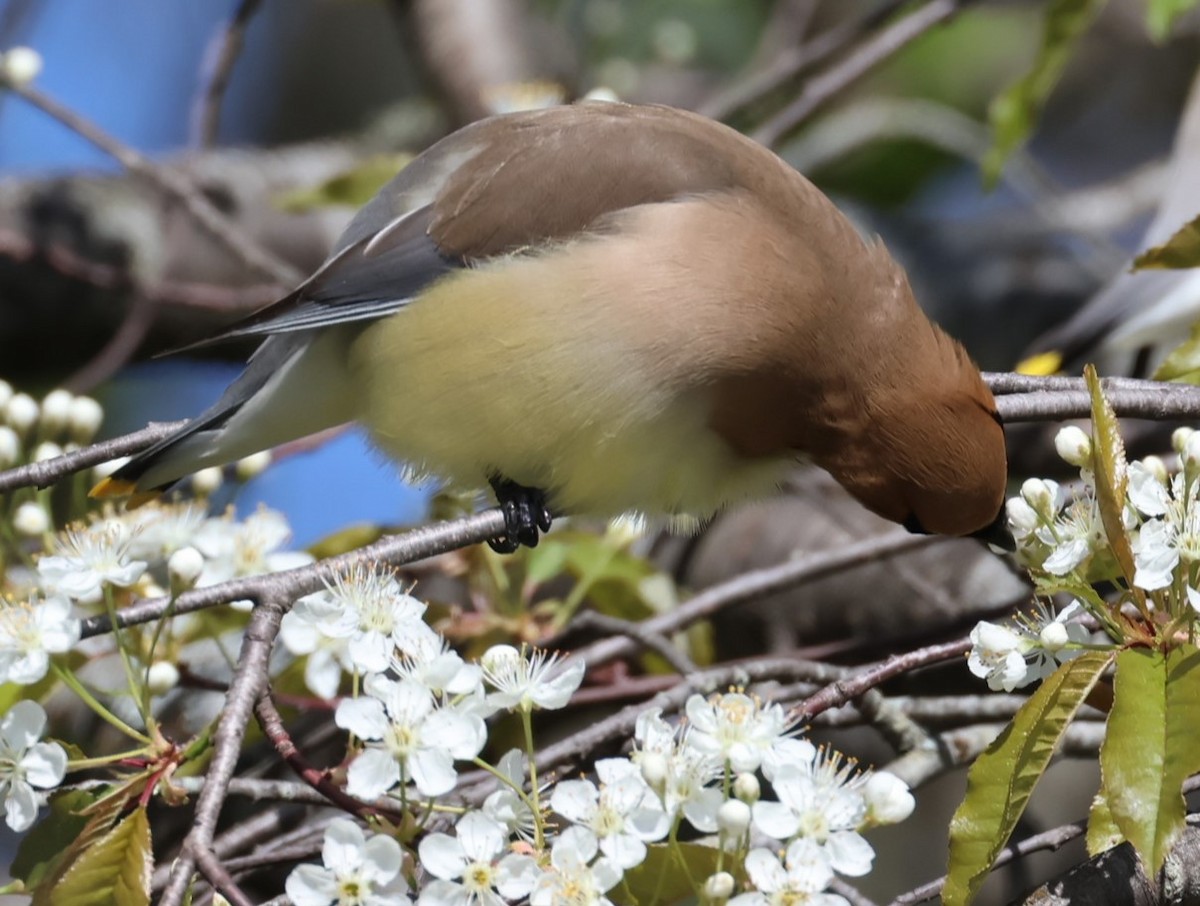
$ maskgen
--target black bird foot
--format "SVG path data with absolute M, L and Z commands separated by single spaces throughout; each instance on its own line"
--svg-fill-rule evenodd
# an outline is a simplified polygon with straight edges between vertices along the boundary
M 503 537 L 487 541 L 489 545 L 496 553 L 507 554 L 516 551 L 522 544 L 528 547 L 536 547 L 539 541 L 539 531 L 548 531 L 551 526 L 552 517 L 546 505 L 546 495 L 542 490 L 524 486 L 505 478 L 495 477 L 489 480 L 498 500 L 505 519 L 506 533 Z

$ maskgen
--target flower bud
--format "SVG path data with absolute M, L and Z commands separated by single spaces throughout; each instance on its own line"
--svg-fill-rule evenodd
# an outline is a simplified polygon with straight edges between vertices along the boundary
M 1193 469 L 1200 465 L 1200 433 L 1194 432 L 1188 437 L 1181 454 L 1185 467 Z
M 665 787 L 669 772 L 669 767 L 667 759 L 663 754 L 656 752 L 643 752 L 639 759 L 639 766 L 643 779 L 652 790 L 661 795 Z
M 97 401 L 89 397 L 80 396 L 73 399 L 68 414 L 68 430 L 73 440 L 81 444 L 87 444 L 95 437 L 103 421 L 103 409 Z
M 13 517 L 13 527 L 21 534 L 28 537 L 38 537 L 44 535 L 50 527 L 50 519 L 44 508 L 36 502 L 25 502 L 18 507 Z
M 7 382 L 0 379 L 0 411 L 2 411 L 14 394 L 13 387 Z
M 728 872 L 721 871 L 714 874 L 707 878 L 703 886 L 702 894 L 704 903 L 713 906 L 725 903 L 732 896 L 736 886 L 735 878 Z
M 1043 648 L 1050 653 L 1055 653 L 1059 651 L 1068 643 L 1069 639 L 1067 628 L 1062 622 L 1052 621 L 1044 626 L 1039 633 L 1039 640 Z
M 877 825 L 894 824 L 904 820 L 911 815 L 915 807 L 915 801 L 906 783 L 895 775 L 885 771 L 878 771 L 870 775 L 863 789 L 863 797 L 867 807 L 867 822 Z
M 265 471 L 270 465 L 272 461 L 272 455 L 270 451 L 266 450 L 245 457 L 235 463 L 235 476 L 240 481 L 248 481 Z
M 1171 443 L 1172 447 L 1177 454 L 1182 454 L 1189 438 L 1195 433 L 1193 428 L 1188 427 L 1181 427 L 1172 432 L 1171 439 Z
M 1152 455 L 1144 457 L 1141 461 L 1143 466 L 1157 481 L 1165 486 L 1169 484 L 1169 474 L 1166 466 L 1163 460 L 1157 456 Z
M 58 436 L 67 426 L 70 407 L 73 397 L 71 393 L 61 388 L 53 390 L 41 400 L 40 425 L 42 436 Z
M 5 79 L 16 86 L 24 86 L 33 81 L 41 71 L 43 63 L 41 55 L 31 48 L 23 46 L 17 46 L 8 50 L 0 57 L 0 61 Z
M 751 810 L 749 805 L 738 799 L 732 799 L 724 802 L 717 811 L 717 823 L 721 834 L 729 838 L 739 838 L 745 833 L 749 826 L 751 818 Z
M 223 484 L 223 473 L 219 467 L 208 467 L 194 473 L 191 478 L 192 489 L 198 496 L 208 496 L 215 492 Z
M 180 677 L 178 668 L 172 663 L 165 661 L 157 661 L 152 664 L 147 672 L 147 684 L 151 694 L 160 696 L 172 690 L 178 685 Z
M 1024 537 L 1036 530 L 1040 522 L 1037 512 L 1021 497 L 1013 497 L 1006 502 L 1006 514 L 1010 528 L 1016 537 Z
M 511 665 L 521 659 L 521 654 L 514 646 L 499 644 L 489 647 L 480 658 L 480 664 L 487 673 L 498 674 L 511 669 Z
M 1069 464 L 1078 467 L 1082 467 L 1090 465 L 1092 453 L 1091 437 L 1078 427 L 1073 425 L 1067 425 L 1058 431 L 1055 438 L 1055 445 L 1058 455 Z
M 0 469 L 11 467 L 18 462 L 21 452 L 21 440 L 15 431 L 6 425 L 0 425 Z
M 751 805 L 758 801 L 761 796 L 761 786 L 756 775 L 749 772 L 743 772 L 736 777 L 733 784 L 733 794 L 738 800 Z
M 172 589 L 177 592 L 182 592 L 193 587 L 203 569 L 205 564 L 203 556 L 193 547 L 187 546 L 179 549 L 172 553 L 167 562 L 168 573 L 170 577 Z
M 53 442 L 47 441 L 38 445 L 33 452 L 32 458 L 33 462 L 41 462 L 60 457 L 64 454 L 60 445 Z
M 4 420 L 21 436 L 26 435 L 37 421 L 39 416 L 39 406 L 29 395 L 22 393 L 17 393 L 8 400 L 4 410 Z
M 1037 514 L 1044 519 L 1049 520 L 1054 517 L 1056 509 L 1057 485 L 1053 482 L 1037 478 L 1029 478 L 1022 484 L 1021 495 Z

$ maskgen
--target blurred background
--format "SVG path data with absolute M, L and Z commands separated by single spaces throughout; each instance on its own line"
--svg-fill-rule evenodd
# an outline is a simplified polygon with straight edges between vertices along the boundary
M 1167 28 L 1149 27 L 1145 0 L 1083 4 L 1097 13 L 1070 52 L 1028 143 L 1014 153 L 995 187 L 986 187 L 979 165 L 992 145 L 988 107 L 1038 56 L 1048 2 L 844 0 L 212 0 L 189 4 L 145 0 L 9 0 L 0 4 L 0 50 L 24 44 L 44 61 L 33 86 L 97 129 L 186 177 L 192 188 L 300 278 L 317 266 L 358 205 L 409 157 L 455 127 L 489 113 L 592 96 L 665 103 L 705 112 L 761 139 L 832 195 L 867 232 L 880 234 L 909 271 L 920 302 L 990 370 L 1011 370 L 1051 330 L 1103 294 L 1132 298 L 1148 284 L 1126 274 L 1133 253 L 1200 212 L 1200 190 L 1179 175 L 1178 161 L 1200 153 L 1171 152 L 1200 58 L 1200 16 L 1185 13 Z M 154 358 L 284 294 L 290 281 L 231 255 L 156 187 L 16 93 L 0 92 L 0 377 L 37 398 L 58 385 L 103 400 L 106 436 L 198 412 L 236 373 L 251 348 L 230 345 L 193 357 Z M 1006 566 L 965 541 L 952 588 L 942 581 L 943 548 L 898 570 L 891 561 L 845 588 L 835 582 L 805 590 L 830 602 L 886 587 L 871 607 L 790 618 L 782 637 L 772 618 L 795 602 L 767 599 L 729 634 L 755 652 L 837 633 L 863 638 L 913 632 L 915 607 L 946 607 L 941 627 L 962 627 L 1026 594 Z M 406 487 L 355 431 L 282 450 L 267 473 L 220 492 L 244 514 L 264 502 L 286 512 L 303 547 L 351 524 L 399 525 L 424 518 L 430 489 Z M 658 554 L 694 588 L 791 555 L 799 544 L 834 545 L 887 529 L 857 511 L 832 517 L 828 483 L 804 479 L 782 500 Z M 941 872 L 944 848 L 912 855 L 907 826 L 879 839 L 880 857 L 914 884 Z M 1056 768 L 1059 788 L 1080 784 L 1072 805 L 1035 803 L 1030 822 L 1057 823 L 1083 813 L 1096 779 L 1067 765 Z M 942 826 L 961 793 L 961 777 L 946 777 L 922 804 Z M 1023 862 L 1011 889 L 1021 889 L 1040 866 Z M 1070 336 L 1101 343 L 1091 322 Z M 1171 346 L 1187 337 L 1186 327 L 1157 340 Z

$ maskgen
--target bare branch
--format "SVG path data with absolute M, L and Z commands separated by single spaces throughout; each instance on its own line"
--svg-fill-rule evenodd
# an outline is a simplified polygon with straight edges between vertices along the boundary
M 206 51 L 203 69 L 202 86 L 193 103 L 192 134 L 193 143 L 199 147 L 211 147 L 215 142 L 217 137 L 222 103 L 233 68 L 243 47 L 246 29 L 261 5 L 261 0 L 241 0 L 232 17 L 223 24 Z

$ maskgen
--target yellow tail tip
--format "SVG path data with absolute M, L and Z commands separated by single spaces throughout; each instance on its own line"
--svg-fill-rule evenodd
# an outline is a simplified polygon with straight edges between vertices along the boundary
M 136 494 L 136 486 L 134 482 L 106 476 L 89 491 L 89 498 L 104 499 L 118 497 L 127 497 Z
M 1030 356 L 1018 363 L 1015 370 L 1019 373 L 1034 376 L 1050 376 L 1061 370 L 1063 363 L 1063 357 L 1061 353 L 1056 351 L 1048 351 Z

